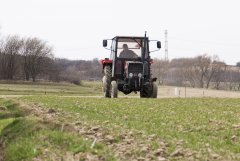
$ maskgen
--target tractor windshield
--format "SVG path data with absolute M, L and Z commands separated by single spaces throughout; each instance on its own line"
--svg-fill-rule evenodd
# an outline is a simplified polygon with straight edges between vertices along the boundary
M 141 57 L 142 48 L 143 40 L 143 39 L 126 38 L 119 38 L 118 40 L 117 57 L 122 58 L 136 58 Z

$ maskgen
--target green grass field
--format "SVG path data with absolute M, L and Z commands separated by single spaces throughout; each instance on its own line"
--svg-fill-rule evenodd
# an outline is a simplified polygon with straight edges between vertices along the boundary
M 50 94 L 44 95 L 41 90 L 43 85 L 31 85 L 27 87 L 24 85 L 8 85 L 16 88 L 12 94 L 16 94 L 18 89 L 22 88 L 27 90 L 30 96 L 24 94 L 19 97 L 8 97 L 0 99 L 0 154 L 4 154 L 4 160 L 30 160 L 34 159 L 47 160 L 61 159 L 66 160 L 78 157 L 82 159 L 103 160 L 215 160 L 240 160 L 240 99 L 230 98 L 173 98 L 151 99 L 128 98 L 108 99 L 96 97 L 91 98 L 83 97 L 71 97 L 72 94 L 77 95 L 91 95 L 90 91 L 97 95 L 100 94 L 101 88 L 98 83 L 91 83 L 85 82 L 84 86 L 65 85 L 47 85 Z M 70 89 L 70 93 L 59 94 L 58 88 Z M 83 91 L 74 93 L 73 90 L 81 89 Z M 1 90 L 7 86 L 0 85 Z M 31 87 L 36 91 L 31 93 Z
M 113 127 L 118 124 L 120 127 L 112 128 L 118 132 L 119 128 L 141 131 L 148 136 L 154 134 L 161 138 L 169 144 L 168 153 L 170 153 L 176 150 L 177 142 L 180 141 L 184 142 L 183 148 L 189 149 L 193 151 L 201 151 L 200 155 L 202 159 L 209 157 L 209 153 L 207 148 L 211 148 L 213 152 L 226 159 L 230 156 L 233 158 L 240 153 L 240 146 L 239 142 L 240 130 L 233 127 L 240 124 L 240 99 L 212 99 L 208 98 L 198 99 L 162 99 L 158 100 L 150 99 L 126 99 L 76 98 L 43 97 L 26 97 L 21 100 L 39 104 L 42 106 L 62 110 L 73 113 L 77 113 L 81 116 L 78 120 L 95 123 L 103 126 L 104 122 L 109 122 L 109 126 Z M 160 148 L 156 144 L 156 148 Z M 154 139 L 152 144 L 155 144 Z
M 114 158 L 108 150 L 105 145 L 97 143 L 92 149 L 91 146 L 92 142 L 89 140 L 87 140 L 77 134 L 66 131 L 62 131 L 60 127 L 53 122 L 48 122 L 41 119 L 28 114 L 29 111 L 24 111 L 19 105 L 12 101 L 6 101 L 0 98 L 0 104 L 1 108 L 0 113 L 0 140 L 3 140 L 0 154 L 4 153 L 4 160 L 8 161 L 27 160 L 37 159 L 38 160 L 71 160 L 75 157 L 72 155 L 75 154 L 79 154 L 79 156 L 74 156 L 77 157 L 81 157 L 81 154 L 84 154 L 98 160 L 99 159 L 104 158 L 104 160 L 115 160 Z
M 81 86 L 65 83 L 37 83 L 28 82 L 24 83 L 14 83 L 10 84 L 4 83 L 0 84 L 0 95 L 100 95 L 101 93 L 101 83 L 99 82 L 83 82 Z

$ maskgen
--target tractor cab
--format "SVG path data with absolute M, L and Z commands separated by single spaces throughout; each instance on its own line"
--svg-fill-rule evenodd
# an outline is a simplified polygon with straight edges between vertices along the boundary
M 105 97 L 117 97 L 117 92 L 120 91 L 124 93 L 124 94 L 128 94 L 132 92 L 140 92 L 141 97 L 157 97 L 152 93 L 153 89 L 153 84 L 156 80 L 156 78 L 151 78 L 151 66 L 152 60 L 150 56 L 149 45 L 149 40 L 146 36 L 144 37 L 135 37 L 121 36 L 117 36 L 111 39 L 111 44 L 110 48 L 107 48 L 109 40 L 103 40 L 103 46 L 107 49 L 111 51 L 110 58 L 106 58 L 100 61 L 103 66 L 103 91 Z M 160 49 L 162 44 L 157 40 L 157 48 Z

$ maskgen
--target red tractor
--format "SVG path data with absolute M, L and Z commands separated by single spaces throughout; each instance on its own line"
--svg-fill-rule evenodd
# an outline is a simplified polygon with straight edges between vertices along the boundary
M 157 98 L 158 87 L 156 82 L 157 78 L 152 78 L 151 69 L 152 60 L 150 57 L 150 53 L 154 51 L 150 51 L 149 50 L 149 42 L 156 41 L 157 50 L 153 50 L 155 51 L 160 50 L 161 46 L 161 42 L 154 40 L 149 40 L 145 33 L 144 37 L 119 36 L 117 36 L 112 39 L 110 39 L 111 43 L 111 47 L 107 48 L 108 44 L 108 40 L 103 40 L 103 47 L 111 51 L 110 59 L 106 58 L 100 61 L 102 65 L 103 69 L 103 73 L 104 75 L 102 80 L 103 82 L 103 89 L 104 97 L 109 98 L 118 98 L 118 91 L 124 92 L 122 93 L 127 94 L 134 92 L 140 92 L 140 98 Z

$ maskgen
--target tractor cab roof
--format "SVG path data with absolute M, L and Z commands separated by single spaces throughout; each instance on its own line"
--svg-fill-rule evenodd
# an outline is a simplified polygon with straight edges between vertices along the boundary
M 117 40 L 122 39 L 119 41 L 124 41 L 122 42 L 126 41 L 129 41 L 129 39 L 144 39 L 144 37 L 136 36 L 116 36 L 112 39 L 119 39 Z M 147 39 L 149 38 L 147 37 L 146 37 Z

